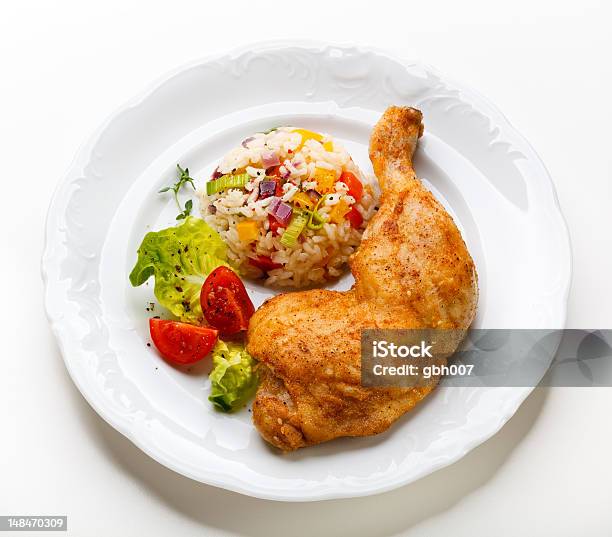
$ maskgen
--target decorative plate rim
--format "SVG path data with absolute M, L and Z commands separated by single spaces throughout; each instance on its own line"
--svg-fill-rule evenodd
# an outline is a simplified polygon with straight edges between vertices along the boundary
M 156 90 L 189 68 L 224 59 L 234 59 L 248 52 L 259 52 L 295 48 L 319 52 L 329 49 L 351 50 L 360 54 L 370 53 L 387 58 L 405 67 L 417 65 L 426 71 L 435 75 L 466 96 L 491 118 L 503 133 L 503 137 L 516 143 L 542 170 L 541 179 L 546 181 L 550 191 L 552 206 L 562 225 L 558 231 L 563 236 L 565 249 L 558 254 L 565 259 L 564 286 L 551 301 L 557 302 L 558 328 L 565 326 L 572 270 L 570 236 L 550 174 L 535 151 L 527 141 L 510 123 L 499 109 L 477 91 L 441 74 L 437 70 L 422 62 L 405 59 L 398 55 L 373 47 L 350 44 L 325 43 L 305 40 L 273 40 L 247 45 L 227 52 L 215 54 L 189 62 L 170 71 L 153 82 L 143 91 L 110 114 L 79 149 L 68 170 L 57 185 L 47 212 L 44 253 L 40 264 L 45 290 L 44 301 L 46 314 L 68 371 L 73 381 L 90 406 L 110 425 L 117 430 L 148 455 L 165 466 L 192 479 L 239 493 L 265 499 L 287 501 L 309 501 L 366 496 L 385 492 L 407 484 L 455 462 L 494 435 L 508 421 L 534 388 L 513 388 L 512 395 L 505 398 L 505 407 L 490 419 L 489 425 L 456 450 L 418 474 L 388 479 L 384 484 L 354 485 L 342 482 L 312 489 L 305 495 L 291 495 L 284 491 L 277 491 L 251 483 L 247 485 L 231 473 L 206 476 L 206 480 L 171 460 L 153 446 L 142 441 L 131 422 L 112 409 L 101 395 L 88 390 L 74 370 L 67 347 L 71 337 L 64 333 L 61 326 L 64 314 L 52 314 L 52 289 L 59 284 L 59 279 L 52 279 L 53 267 L 58 267 L 62 260 L 53 250 L 54 243 L 62 240 L 61 233 L 53 224 L 65 207 L 61 204 L 67 194 L 64 190 L 70 185 L 79 169 L 90 160 L 92 150 L 103 132 L 121 114 L 142 102 Z M 62 298 L 68 302 L 65 292 Z

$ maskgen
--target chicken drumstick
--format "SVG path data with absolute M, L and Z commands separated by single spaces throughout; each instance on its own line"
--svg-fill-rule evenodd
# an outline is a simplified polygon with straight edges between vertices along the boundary
M 262 379 L 253 407 L 253 421 L 265 440 L 284 451 L 288 451 L 345 436 L 364 436 L 380 433 L 432 391 L 432 386 L 408 388 L 367 388 L 360 385 L 360 337 L 362 328 L 444 328 L 467 329 L 474 318 L 478 293 L 475 266 L 459 232 L 451 217 L 417 178 L 412 166 L 412 157 L 423 130 L 421 112 L 413 108 L 389 107 L 375 127 L 370 139 L 370 158 L 381 187 L 380 209 L 367 226 L 360 246 L 349 262 L 356 282 L 350 291 L 313 290 L 281 294 L 263 304 L 250 320 L 247 351 L 261 363 Z

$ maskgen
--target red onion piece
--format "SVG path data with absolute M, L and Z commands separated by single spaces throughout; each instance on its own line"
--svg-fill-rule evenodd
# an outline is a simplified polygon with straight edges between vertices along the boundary
M 292 215 L 293 210 L 291 206 L 283 201 L 278 197 L 274 197 L 268 207 L 268 213 L 272 215 L 277 221 L 285 226 L 288 225 Z
M 211 176 L 211 179 L 215 180 L 223 176 L 224 175 L 220 172 L 218 166 L 214 171 Z
M 290 205 L 284 202 L 281 202 L 276 209 L 275 213 L 273 215 L 280 223 L 284 225 L 288 225 L 291 219 L 293 209 Z
M 267 198 L 274 195 L 276 188 L 276 181 L 263 181 L 259 183 L 259 198 Z
M 255 139 L 256 138 L 251 136 L 242 141 L 241 145 L 245 148 L 248 148 L 247 144 L 251 141 Z
M 276 210 L 281 202 L 281 198 L 277 197 L 273 197 L 271 202 L 268 206 L 267 209 L 268 213 L 274 215 Z
M 266 169 L 275 166 L 279 165 L 280 163 L 279 157 L 277 153 L 273 151 L 262 151 L 262 161 L 263 165 Z

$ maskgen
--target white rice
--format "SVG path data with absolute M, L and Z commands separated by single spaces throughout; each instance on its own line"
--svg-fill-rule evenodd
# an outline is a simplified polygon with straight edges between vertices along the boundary
M 251 178 L 243 189 L 233 188 L 207 196 L 205 189 L 199 192 L 202 217 L 217 231 L 228 246 L 228 255 L 244 277 L 265 278 L 266 285 L 290 287 L 302 287 L 321 284 L 339 277 L 346 269 L 348 259 L 359 244 L 366 225 L 375 212 L 378 201 L 377 189 L 373 179 L 365 178 L 341 144 L 324 134 L 321 142 L 311 138 L 302 143 L 302 134 L 292 127 L 282 127 L 266 134 L 257 133 L 227 154 L 221 161 L 217 170 L 219 174 L 247 173 Z M 318 189 L 315 173 L 316 168 L 331 170 L 336 174 L 336 181 L 331 192 L 318 209 L 318 213 L 328 220 L 332 209 L 341 201 L 361 214 L 363 221 L 358 229 L 354 229 L 346 218 L 340 224 L 327 221 L 319 230 L 305 227 L 294 247 L 287 247 L 281 244 L 283 227 L 275 235 L 270 229 L 267 208 L 274 198 L 259 198 L 259 183 L 265 180 L 266 171 L 263 167 L 263 153 L 274 151 L 280 159 L 279 173 L 285 177 L 281 199 L 290 204 L 297 193 Z M 363 195 L 359 202 L 349 195 L 347 185 L 337 180 L 343 171 L 352 172 L 364 185 Z M 236 225 L 247 220 L 256 222 L 258 227 L 258 239 L 248 242 L 240 241 Z M 248 261 L 263 256 L 282 266 L 264 272 Z M 334 145 L 330 151 L 328 141 Z

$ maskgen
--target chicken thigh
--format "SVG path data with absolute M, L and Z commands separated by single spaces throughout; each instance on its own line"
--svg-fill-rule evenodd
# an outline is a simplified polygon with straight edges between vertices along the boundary
M 393 422 L 420 402 L 434 388 L 430 386 L 407 388 L 374 388 L 361 386 L 360 331 L 369 328 L 444 328 L 467 329 L 475 315 L 478 291 L 474 264 L 459 231 L 450 216 L 414 174 L 412 157 L 423 130 L 421 112 L 413 108 L 389 107 L 375 127 L 370 139 L 370 158 L 381 188 L 380 208 L 365 230 L 361 244 L 349 262 L 356 283 L 349 291 L 313 290 L 281 294 L 265 302 L 252 317 L 247 334 L 247 351 L 259 361 L 262 378 L 253 407 L 254 423 L 264 439 L 285 452 L 340 437 L 373 435 L 386 430 Z

